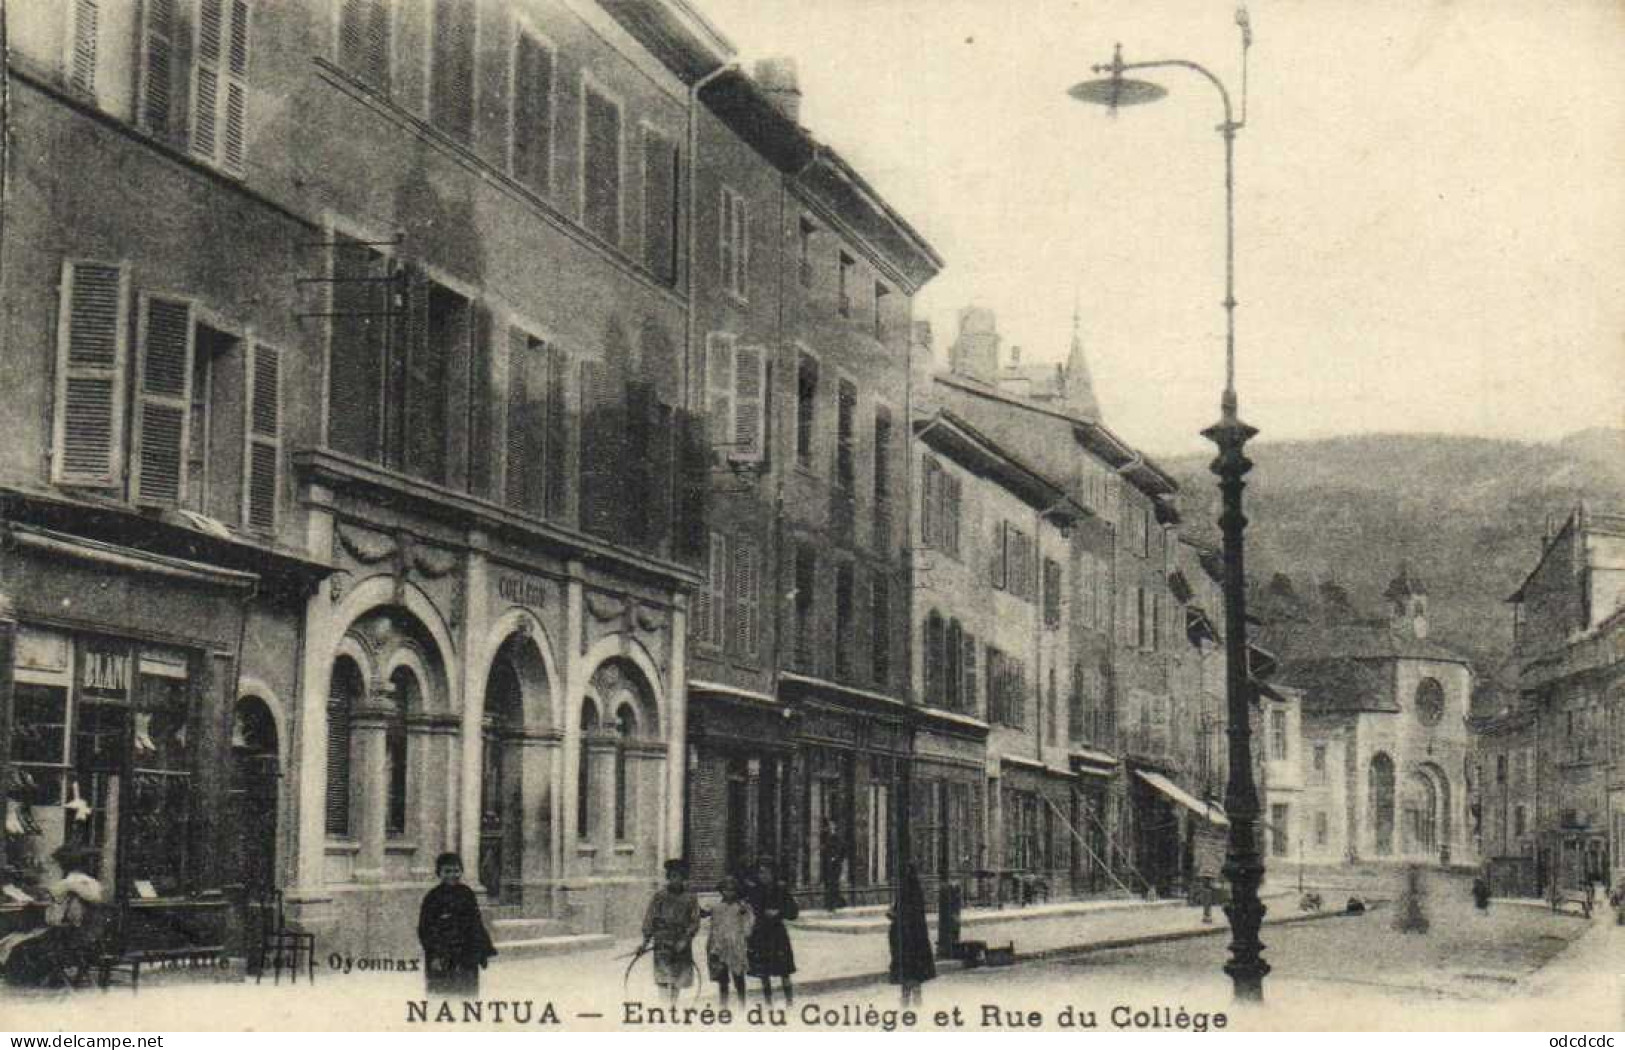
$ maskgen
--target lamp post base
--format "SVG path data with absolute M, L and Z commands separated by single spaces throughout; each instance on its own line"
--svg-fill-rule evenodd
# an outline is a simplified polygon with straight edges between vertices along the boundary
M 1258 431 L 1239 420 L 1234 390 L 1227 387 L 1221 403 L 1221 421 L 1202 433 L 1219 448 L 1210 470 L 1219 478 L 1223 507 L 1219 522 L 1223 535 L 1223 582 L 1225 617 L 1227 726 L 1229 767 L 1225 802 L 1230 831 L 1223 874 L 1231 885 L 1231 903 L 1224 908 L 1231 927 L 1230 959 L 1223 968 L 1232 980 L 1237 1001 L 1259 1002 L 1263 997 L 1263 978 L 1270 972 L 1258 934 L 1266 911 L 1258 892 L 1265 870 L 1258 840 L 1260 804 L 1252 767 L 1251 730 L 1254 686 L 1250 675 L 1245 604 L 1244 533 L 1247 522 L 1241 506 L 1246 473 L 1253 467 L 1243 448 Z

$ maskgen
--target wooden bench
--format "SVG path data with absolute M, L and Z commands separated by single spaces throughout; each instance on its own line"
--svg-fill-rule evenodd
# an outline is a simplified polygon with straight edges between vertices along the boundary
M 190 969 L 220 969 L 225 956 L 225 945 L 216 944 L 147 949 L 130 949 L 118 954 L 104 954 L 97 962 L 97 983 L 104 991 L 111 987 L 114 974 L 128 975 L 132 994 L 138 992 L 142 970 L 177 968 Z M 176 963 L 199 964 L 180 967 L 173 967 Z

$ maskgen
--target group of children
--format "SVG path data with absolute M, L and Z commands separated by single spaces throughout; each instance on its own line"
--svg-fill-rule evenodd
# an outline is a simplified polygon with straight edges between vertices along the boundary
M 693 946 L 704 917 L 711 919 L 704 953 L 709 977 L 718 987 L 720 1000 L 726 1006 L 732 992 L 745 999 L 747 977 L 759 978 L 764 1001 L 773 1003 L 773 978 L 777 977 L 785 1002 L 793 1001 L 792 975 L 797 971 L 787 923 L 799 917 L 799 907 L 788 887 L 778 880 L 773 863 L 764 861 L 747 885 L 730 875 L 716 885 L 721 899 L 707 911 L 687 886 L 688 866 L 683 860 L 669 860 L 665 865 L 665 885 L 654 893 L 646 909 L 642 926 L 643 948 L 652 954 L 655 984 L 672 1003 L 697 980 Z M 480 972 L 497 953 L 481 918 L 476 893 L 462 883 L 462 861 L 456 853 L 446 853 L 436 860 L 438 884 L 423 898 L 417 932 L 425 955 L 428 994 L 478 996 Z M 918 1003 L 920 984 L 936 976 L 919 880 L 911 865 L 905 874 L 891 924 L 892 981 L 901 985 L 904 1004 Z
M 672 1002 L 696 981 L 692 942 L 698 934 L 702 915 L 709 914 L 710 924 L 705 953 L 708 976 L 718 985 L 720 1000 L 726 1006 L 733 991 L 744 1001 L 747 975 L 760 979 L 764 1001 L 773 1002 L 772 978 L 777 977 L 786 1002 L 793 1001 L 794 954 L 786 924 L 800 914 L 796 900 L 777 879 L 774 867 L 766 861 L 759 866 L 755 880 L 746 888 L 733 876 L 724 877 L 716 888 L 722 899 L 706 913 L 687 886 L 688 866 L 678 859 L 665 863 L 666 885 L 652 897 L 643 921 L 644 942 L 653 952 L 655 983 Z

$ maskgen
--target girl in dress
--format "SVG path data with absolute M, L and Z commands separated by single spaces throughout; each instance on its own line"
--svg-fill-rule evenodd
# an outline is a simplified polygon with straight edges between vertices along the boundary
M 792 947 L 785 923 L 799 917 L 799 907 L 787 888 L 777 880 L 773 862 L 763 860 L 759 865 L 757 881 L 750 895 L 750 904 L 755 916 L 755 922 L 748 941 L 748 971 L 750 975 L 760 978 L 765 1002 L 773 1002 L 772 977 L 779 977 L 786 1004 L 793 1002 L 792 976 L 796 969 Z
M 721 880 L 717 888 L 723 900 L 711 909 L 709 931 L 706 952 L 711 979 L 719 986 L 721 1004 L 726 1006 L 730 999 L 730 982 L 743 1004 L 745 996 L 749 938 L 754 924 L 754 915 L 749 904 L 740 899 L 738 882 L 731 875 Z

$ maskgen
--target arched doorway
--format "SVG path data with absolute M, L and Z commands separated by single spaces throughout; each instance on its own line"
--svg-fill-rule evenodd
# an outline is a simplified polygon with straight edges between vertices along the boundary
M 1392 855 L 1394 851 L 1395 797 L 1395 773 L 1393 761 L 1386 753 L 1379 752 L 1371 758 L 1369 770 L 1369 810 L 1376 854 L 1380 856 Z
M 1404 850 L 1406 854 L 1430 856 L 1437 851 L 1439 830 L 1438 794 L 1430 776 L 1418 770 L 1407 778 L 1403 802 L 1404 824 Z
M 517 736 L 523 725 L 523 691 L 513 655 L 506 644 L 493 662 L 486 683 L 482 727 L 481 816 L 479 878 L 494 900 L 503 900 L 505 887 L 519 883 L 523 851 L 522 834 L 522 764 L 517 749 Z
M 230 804 L 234 849 L 235 881 L 242 886 L 246 901 L 264 900 L 276 887 L 276 866 L 280 770 L 278 734 L 274 718 L 264 699 L 252 695 L 239 698 L 234 713 L 231 741 L 232 753 Z

